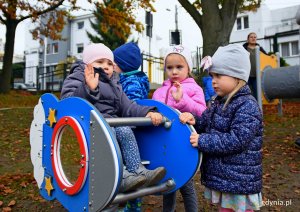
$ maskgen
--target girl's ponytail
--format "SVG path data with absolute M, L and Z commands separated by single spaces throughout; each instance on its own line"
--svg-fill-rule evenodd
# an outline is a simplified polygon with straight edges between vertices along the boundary
M 238 82 L 238 83 L 234 90 L 229 94 L 227 99 L 223 107 L 223 110 L 225 110 L 225 109 L 234 95 L 244 86 L 246 85 L 246 82 L 244 80 L 238 79 L 237 78 Z

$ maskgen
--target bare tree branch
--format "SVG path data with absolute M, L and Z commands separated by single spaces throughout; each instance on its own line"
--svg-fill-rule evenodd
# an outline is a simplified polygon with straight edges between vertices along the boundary
M 202 17 L 198 10 L 187 0 L 178 0 L 179 2 L 191 16 L 195 21 L 199 28 L 202 28 Z
M 57 4 L 53 5 L 52 6 L 47 8 L 47 9 L 40 11 L 35 14 L 38 16 L 54 10 L 60 6 L 65 0 L 60 0 Z M 32 13 L 31 15 L 25 16 L 19 19 L 18 22 L 20 22 L 26 19 L 31 18 L 33 17 Z

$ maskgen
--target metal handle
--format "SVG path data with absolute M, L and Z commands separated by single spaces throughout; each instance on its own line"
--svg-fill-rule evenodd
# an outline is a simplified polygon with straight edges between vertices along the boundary
M 172 190 L 176 185 L 175 181 L 172 179 L 170 179 L 165 182 L 159 185 L 154 186 L 140 189 L 133 192 L 127 193 L 122 193 L 118 194 L 112 202 L 112 204 L 116 204 L 128 201 L 129 200 L 134 199 L 148 195 L 155 194 L 161 192 L 166 192 Z
M 108 124 L 112 127 L 123 126 L 153 126 L 153 124 L 150 117 L 131 117 L 129 118 L 107 118 L 105 119 Z M 171 127 L 172 123 L 170 120 L 165 117 L 164 116 L 161 124 L 163 124 L 166 129 L 167 127 L 167 129 Z

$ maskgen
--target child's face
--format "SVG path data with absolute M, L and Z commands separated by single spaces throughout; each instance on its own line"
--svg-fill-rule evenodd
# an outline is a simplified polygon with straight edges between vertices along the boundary
M 210 73 L 213 79 L 212 82 L 213 87 L 218 96 L 224 97 L 225 96 L 232 92 L 237 85 L 238 85 L 238 81 L 236 78 L 225 75 L 217 74 L 218 73 L 213 73 L 213 69 Z
M 112 76 L 114 68 L 114 65 L 112 61 L 108 59 L 102 58 L 104 59 L 100 59 L 93 62 L 90 64 L 94 67 L 97 68 L 101 67 L 108 76 L 110 78 Z
M 119 66 L 115 63 L 114 66 L 115 72 L 118 73 L 122 73 L 122 71 Z
M 165 66 L 168 78 L 173 82 L 180 82 L 185 79 L 188 78 L 189 74 L 189 68 L 187 63 L 184 57 L 178 54 L 169 54 L 166 59 Z

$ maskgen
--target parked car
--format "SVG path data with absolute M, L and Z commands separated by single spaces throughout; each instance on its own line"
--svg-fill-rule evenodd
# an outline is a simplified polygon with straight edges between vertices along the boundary
M 37 91 L 37 88 L 33 85 L 35 84 L 24 84 L 27 86 L 27 90 L 30 91 Z
M 28 88 L 26 84 L 24 83 L 14 83 L 13 86 L 14 89 L 23 90 L 27 90 Z

